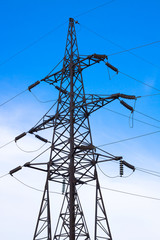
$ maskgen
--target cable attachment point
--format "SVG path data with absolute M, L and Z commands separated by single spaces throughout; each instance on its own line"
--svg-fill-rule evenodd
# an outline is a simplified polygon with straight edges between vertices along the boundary
M 63 179 L 62 188 L 62 193 L 64 196 L 66 185 L 65 178 Z
M 136 101 L 137 97 L 133 95 L 122 94 L 121 93 L 119 97 L 127 99 L 135 99 Z
M 15 172 L 16 172 L 22 169 L 22 168 L 23 167 L 19 166 L 15 168 L 8 173 L 12 176 Z
M 133 172 L 135 171 L 135 167 L 127 162 L 123 160 L 120 160 L 119 164 L 120 162 L 120 176 L 121 178 L 124 174 L 124 166 L 125 166 L 130 169 L 134 171 Z
M 35 135 L 36 138 L 46 143 L 48 143 L 48 140 L 38 135 Z
M 28 87 L 28 90 L 31 91 L 31 89 L 38 85 L 40 82 L 41 81 L 36 81 L 36 82 Z
M 124 173 L 123 168 L 123 160 L 120 160 L 119 164 L 120 162 L 120 177 L 122 177 Z
M 16 137 L 15 138 L 15 142 L 21 138 L 25 136 L 26 136 L 27 133 L 25 132 L 21 134 Z
M 120 103 L 125 107 L 131 111 L 132 114 L 134 110 L 133 107 L 132 107 L 124 101 L 122 100 L 120 100 Z
M 129 168 L 133 170 L 133 173 L 135 171 L 135 167 L 127 162 L 125 161 L 123 161 L 123 165 L 124 165 Z
M 29 167 L 30 166 L 30 162 L 26 162 L 23 166 L 25 167 Z
M 92 55 L 94 58 L 102 60 L 107 59 L 108 59 L 107 55 L 97 54 L 96 53 Z
M 105 64 L 111 69 L 117 73 L 118 75 L 118 69 L 109 63 L 107 61 Z

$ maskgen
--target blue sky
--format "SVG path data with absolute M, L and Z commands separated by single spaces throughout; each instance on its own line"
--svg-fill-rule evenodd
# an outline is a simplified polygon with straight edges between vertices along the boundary
M 11 97 L 26 89 L 31 84 L 47 75 L 56 64 L 63 58 L 64 54 L 69 16 L 80 22 L 76 26 L 77 37 L 80 54 L 85 55 L 96 53 L 109 55 L 109 62 L 119 69 L 119 71 L 143 82 L 143 84 L 120 73 L 116 77 L 110 69 L 111 80 L 109 79 L 107 67 L 102 63 L 94 66 L 84 71 L 83 76 L 86 93 L 110 94 L 119 92 L 144 97 L 137 99 L 132 128 L 130 119 L 114 112 L 130 116 L 130 112 L 117 102 L 107 106 L 111 111 L 103 109 L 93 114 L 90 119 L 94 144 L 97 146 L 141 135 L 159 130 L 160 112 L 159 114 L 160 99 L 158 94 L 160 90 L 160 61 L 159 57 L 160 51 L 160 43 L 155 44 L 123 53 L 112 55 L 123 50 L 160 40 L 159 24 L 160 20 L 159 14 L 160 2 L 155 0 L 151 1 L 138 0 L 134 1 L 118 0 L 108 1 L 80 1 L 15 1 L 0 1 L 0 28 L 1 32 L 0 57 L 0 104 Z M 159 227 L 160 201 L 140 198 L 109 191 L 103 190 L 104 197 L 114 240 L 143 239 L 160 239 Z M 1 199 L 0 197 L 1 225 L 0 235 L 4 240 L 21 239 L 27 240 L 32 238 L 39 208 L 42 193 L 29 189 L 8 176 L 0 179 Z M 37 101 L 30 92 L 26 92 L 7 104 L 0 107 L 0 127 L 1 133 L 0 146 L 14 139 L 14 137 L 31 128 L 51 106 L 52 102 L 43 104 Z M 160 172 L 159 147 L 159 133 L 116 144 L 105 145 L 103 149 L 115 155 L 122 155 L 125 160 L 138 167 L 154 170 Z M 101 185 L 105 187 L 160 198 L 159 190 L 160 182 L 158 177 L 137 171 L 128 178 L 108 178 L 100 172 Z M 0 150 L 0 176 L 32 159 L 37 153 L 27 154 L 19 150 L 15 144 L 13 143 Z M 43 190 L 44 177 L 30 170 L 24 170 L 16 174 L 17 178 L 29 185 Z M 56 100 L 58 91 L 43 83 L 33 89 L 33 93 L 42 101 Z M 42 144 L 26 136 L 19 144 L 22 149 L 29 151 L 39 148 Z M 106 174 L 112 177 L 120 174 L 117 164 L 103 164 L 101 167 Z M 84 195 L 86 189 L 80 191 L 82 202 L 85 202 Z M 63 197 L 55 194 L 54 198 L 56 203 Z M 125 176 L 131 174 L 129 170 L 125 169 Z M 90 225 L 89 213 L 88 211 L 87 216 Z M 88 208 L 88 204 L 84 204 L 84 208 Z M 49 152 L 44 158 L 49 158 Z M 135 121 L 137 119 L 144 122 Z

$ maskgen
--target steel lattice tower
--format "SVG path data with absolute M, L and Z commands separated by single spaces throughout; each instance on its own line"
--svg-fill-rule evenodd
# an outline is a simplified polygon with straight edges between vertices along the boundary
M 96 168 L 96 164 L 100 162 L 116 160 L 121 160 L 123 157 L 117 157 L 111 154 L 102 153 L 98 153 L 93 145 L 89 121 L 89 116 L 95 111 L 115 100 L 121 98 L 128 98 L 133 99 L 133 96 L 121 94 L 113 94 L 107 97 L 92 94 L 85 95 L 82 75 L 82 71 L 94 64 L 107 60 L 107 56 L 95 54 L 84 57 L 79 56 L 75 28 L 75 23 L 74 19 L 70 18 L 64 58 L 63 61 L 63 66 L 61 70 L 42 79 L 45 82 L 55 86 L 59 91 L 56 114 L 52 115 L 46 114 L 38 125 L 29 130 L 30 134 L 49 128 L 53 128 L 53 136 L 51 146 L 50 158 L 47 164 L 26 162 L 25 167 L 31 168 L 43 171 L 47 173 L 46 181 L 38 218 L 33 240 L 38 240 L 42 239 L 47 240 L 62 240 L 67 239 L 71 240 L 90 239 L 89 233 L 76 187 L 91 181 L 96 181 L 95 200 L 95 211 L 94 240 L 99 240 L 103 239 L 112 240 L 112 238 L 99 182 Z M 52 231 L 50 199 L 49 185 L 53 182 L 62 183 L 65 182 L 67 186 L 56 229 L 52 237 Z M 126 107 L 132 111 L 133 109 L 122 100 L 120 102 Z M 119 71 L 108 63 L 106 63 L 113 71 Z M 34 87 L 30 86 L 29 90 Z

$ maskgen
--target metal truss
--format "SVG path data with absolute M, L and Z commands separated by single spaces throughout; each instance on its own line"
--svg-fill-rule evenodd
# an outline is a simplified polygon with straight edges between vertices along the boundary
M 75 23 L 74 19 L 70 18 L 65 52 L 62 69 L 56 73 L 50 75 L 41 80 L 47 83 L 54 86 L 59 92 L 57 104 L 57 109 L 55 115 L 48 112 L 36 126 L 29 130 L 30 134 L 50 128 L 53 128 L 53 136 L 51 146 L 50 158 L 48 162 L 40 163 L 28 163 L 24 166 L 43 171 L 47 173 L 47 177 L 36 227 L 33 240 L 52 240 L 52 231 L 51 216 L 52 212 L 50 208 L 49 185 L 52 182 L 62 183 L 65 181 L 67 188 L 53 239 L 57 240 L 68 239 L 73 240 L 86 239 L 90 239 L 89 233 L 82 208 L 76 187 L 94 180 L 96 183 L 95 227 L 93 226 L 95 233 L 94 240 L 98 240 L 103 239 L 112 240 L 111 234 L 100 187 L 96 168 L 96 164 L 100 162 L 118 160 L 122 159 L 122 157 L 115 156 L 109 153 L 98 153 L 93 145 L 89 120 L 89 116 L 94 112 L 115 100 L 120 100 L 120 98 L 125 98 L 134 99 L 134 96 L 130 96 L 122 94 L 114 94 L 103 97 L 95 94 L 85 95 L 82 74 L 83 70 L 101 61 L 103 62 L 108 59 L 106 55 L 101 55 L 95 54 L 84 57 L 79 56 L 78 48 L 75 29 Z M 126 107 L 132 111 L 132 107 L 125 103 L 121 103 Z M 110 67 L 114 70 L 113 66 Z

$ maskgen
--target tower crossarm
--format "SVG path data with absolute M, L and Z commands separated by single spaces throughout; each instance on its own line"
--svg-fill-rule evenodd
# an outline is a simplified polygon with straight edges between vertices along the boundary
M 82 109 L 86 116 L 88 116 L 92 113 L 117 99 L 119 100 L 121 104 L 132 112 L 134 111 L 133 107 L 132 107 L 122 100 L 120 99 L 132 99 L 130 100 L 136 99 L 136 97 L 132 95 L 128 95 L 119 93 L 115 94 L 109 95 L 106 97 L 102 97 L 101 95 L 91 94 L 83 96 L 81 96 L 81 99 L 83 99 L 74 106 L 74 109 L 79 108 L 77 109 Z M 59 120 L 59 125 L 63 120 L 63 119 L 62 115 L 64 114 L 62 109 L 62 111 L 58 112 L 54 115 L 51 115 L 45 114 L 42 119 L 41 122 L 29 130 L 28 133 L 32 134 L 39 131 L 55 127 L 57 117 Z
M 91 94 L 87 96 L 83 102 L 83 103 L 77 105 L 73 108 L 83 108 L 85 110 L 86 114 L 90 115 L 92 113 L 101 108 L 117 99 L 119 100 L 121 104 L 132 112 L 134 111 L 133 107 L 132 107 L 128 104 L 122 100 L 121 99 L 121 98 L 130 99 L 136 99 L 136 97 L 132 95 L 129 95 L 117 93 L 118 94 L 113 94 L 106 97 L 102 97 L 99 95 Z
M 106 60 L 104 59 L 108 59 L 107 55 L 97 54 L 91 54 L 93 55 L 89 55 L 85 57 L 79 56 L 79 58 L 75 60 L 74 61 L 74 65 L 78 65 L 79 67 L 79 71 L 81 71 L 86 68 L 91 66 L 97 63 L 101 63 L 99 62 Z
M 73 58 L 73 68 L 77 67 L 78 72 L 80 73 L 82 70 L 87 68 L 97 63 L 100 63 L 102 61 L 108 60 L 108 59 L 107 55 L 98 54 L 94 53 L 95 54 L 84 56 L 86 57 L 81 56 L 77 56 L 74 60 Z M 62 69 L 60 71 L 56 71 L 58 72 L 46 76 L 46 77 L 40 80 L 50 84 L 51 85 L 53 85 L 58 82 L 62 80 L 63 77 L 69 77 L 70 75 L 69 67 L 65 64 L 64 64 Z
M 44 129 L 50 128 L 54 126 L 55 116 L 55 115 L 51 116 L 48 116 L 48 119 L 45 119 L 44 117 L 43 122 L 36 126 L 32 128 L 27 132 L 31 134 L 33 134 L 31 133 L 37 132 L 41 130 L 46 130 Z
M 58 82 L 62 79 L 63 75 L 63 69 L 55 73 L 48 75 L 42 79 L 40 80 L 43 81 L 50 84 L 50 85 L 54 85 L 53 84 Z

